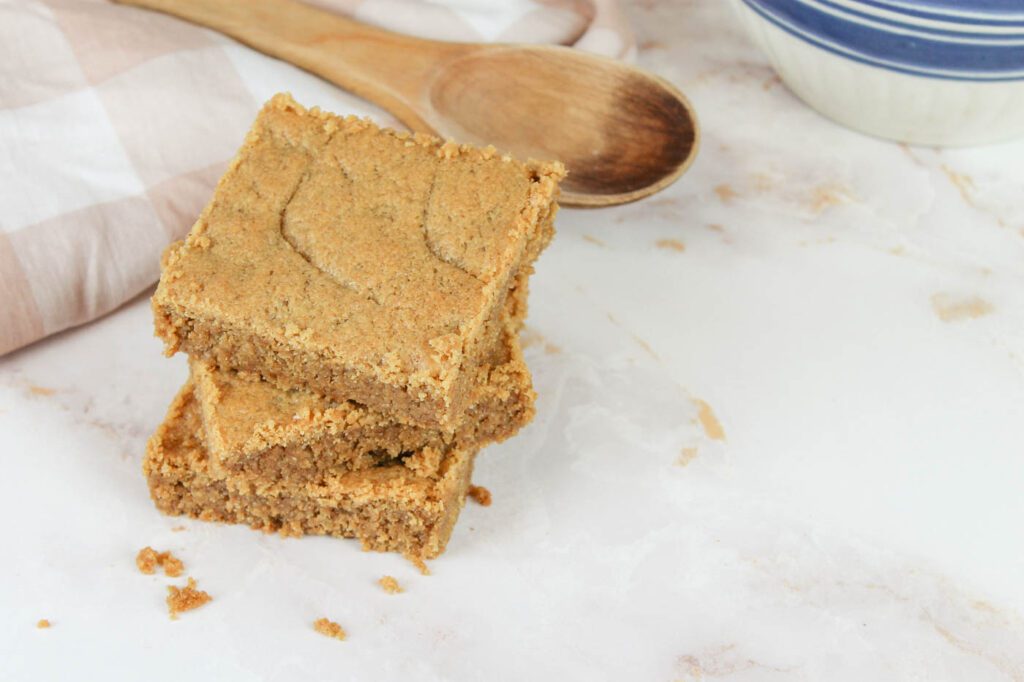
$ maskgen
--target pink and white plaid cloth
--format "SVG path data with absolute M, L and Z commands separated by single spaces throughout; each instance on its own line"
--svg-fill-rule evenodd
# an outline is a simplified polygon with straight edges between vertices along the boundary
M 393 118 L 309 74 L 259 54 L 217 34 L 164 15 L 94 0 L 0 0 L 0 355 L 110 311 L 147 289 L 158 277 L 160 253 L 167 243 L 186 234 L 244 135 L 260 104 L 277 91 L 291 91 L 299 101 L 338 112 L 370 115 L 393 126 Z M 410 0 L 318 0 L 317 4 L 385 28 L 446 40 L 559 43 L 617 57 L 631 56 L 633 41 L 614 0 L 455 0 L 445 3 Z

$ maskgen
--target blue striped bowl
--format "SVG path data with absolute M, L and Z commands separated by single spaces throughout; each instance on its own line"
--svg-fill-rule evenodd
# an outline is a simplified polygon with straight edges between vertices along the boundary
M 995 142 L 1024 134 L 1024 0 L 733 0 L 742 20 L 788 86 L 814 108 L 849 127 L 878 136 L 917 144 L 964 145 Z

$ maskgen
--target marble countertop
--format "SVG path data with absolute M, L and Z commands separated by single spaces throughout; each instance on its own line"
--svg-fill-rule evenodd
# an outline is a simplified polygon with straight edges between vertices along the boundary
M 424 577 L 398 556 L 362 553 L 355 542 L 316 538 L 297 540 L 159 515 L 150 502 L 139 467 L 145 443 L 186 374 L 184 357 L 163 359 L 144 296 L 106 318 L 0 359 L 0 423 L 5 465 L 0 510 L 7 522 L 0 574 L 0 679 L 178 680 L 408 679 L 825 680 L 1024 680 L 1024 143 L 940 152 L 878 141 L 841 128 L 806 108 L 779 81 L 720 2 L 647 2 L 630 7 L 640 38 L 640 63 L 670 79 L 690 96 L 703 121 L 703 153 L 681 182 L 649 200 L 614 209 L 564 212 L 531 286 L 528 357 L 539 393 L 538 418 L 523 434 L 483 454 L 474 478 L 493 492 L 493 506 L 467 505 L 447 552 Z M 139 574 L 133 556 L 144 545 L 173 550 L 215 601 L 172 623 L 163 604 L 169 578 Z M 350 634 L 344 643 L 317 636 L 310 623 L 322 615 L 340 622 Z M 307 101 L 326 86 L 295 70 L 291 76 Z M 375 583 L 384 573 L 396 576 L 407 592 L 388 596 Z

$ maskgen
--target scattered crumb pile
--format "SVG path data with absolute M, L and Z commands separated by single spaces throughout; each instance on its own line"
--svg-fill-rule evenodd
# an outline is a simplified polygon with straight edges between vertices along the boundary
M 47 629 L 51 627 L 51 622 L 47 619 L 42 619 L 37 622 L 37 628 L 42 629 Z
M 169 551 L 165 552 L 158 552 L 152 548 L 147 546 L 140 550 L 136 558 L 136 563 L 140 571 L 146 574 L 154 574 L 157 566 L 162 568 L 167 576 L 172 577 L 177 577 L 181 576 L 184 570 L 184 565 L 182 561 L 172 555 Z
M 398 582 L 393 576 L 385 575 L 379 579 L 378 583 L 384 590 L 390 594 L 396 594 L 404 591 Z
M 491 505 L 492 499 L 491 492 L 486 488 L 482 486 L 471 485 L 468 492 L 469 497 L 482 506 L 486 507 Z
M 316 631 L 322 635 L 344 641 L 347 635 L 344 629 L 338 624 L 326 618 L 319 618 L 314 622 L 313 626 Z
M 199 608 L 213 599 L 207 592 L 196 589 L 196 581 L 189 576 L 186 587 L 169 586 L 166 602 L 168 606 L 170 617 L 176 619 L 179 613 Z

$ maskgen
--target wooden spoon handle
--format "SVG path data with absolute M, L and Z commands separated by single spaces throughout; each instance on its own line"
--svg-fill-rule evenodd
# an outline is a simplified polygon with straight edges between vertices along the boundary
M 423 119 L 423 98 L 431 76 L 441 62 L 470 50 L 472 45 L 428 41 L 375 28 L 294 0 L 248 0 L 244 2 L 221 0 L 116 0 L 124 4 L 156 10 L 217 30 L 255 49 L 303 68 L 381 106 L 414 130 L 433 132 L 432 127 Z

